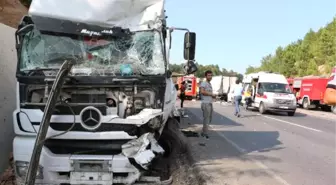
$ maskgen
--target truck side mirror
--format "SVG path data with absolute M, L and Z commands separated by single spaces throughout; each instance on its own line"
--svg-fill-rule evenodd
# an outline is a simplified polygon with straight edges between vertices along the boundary
M 196 33 L 194 32 L 186 32 L 184 38 L 184 59 L 188 61 L 196 59 L 195 58 L 195 54 L 196 38 Z
M 22 26 L 21 28 L 17 30 L 15 34 L 18 35 L 23 35 L 33 30 L 34 29 L 34 25 L 33 24 L 29 24 L 29 25 Z
M 186 65 L 184 65 L 184 70 L 186 75 L 188 75 L 196 72 L 198 69 L 195 63 L 193 62 L 195 61 L 187 61 Z

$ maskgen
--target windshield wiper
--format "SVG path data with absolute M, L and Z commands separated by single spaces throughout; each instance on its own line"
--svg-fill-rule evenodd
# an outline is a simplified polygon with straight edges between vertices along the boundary
M 30 69 L 22 70 L 20 71 L 21 75 L 22 73 L 27 76 L 46 76 L 44 72 L 45 71 L 56 71 L 56 72 L 60 69 L 58 68 L 36 68 L 34 69 Z M 56 74 L 55 75 L 56 77 Z
M 74 55 L 65 55 L 61 56 L 50 59 L 44 62 L 47 64 L 50 63 L 59 63 L 63 64 L 66 60 L 68 60 L 74 64 L 75 64 L 83 57 L 81 57 Z

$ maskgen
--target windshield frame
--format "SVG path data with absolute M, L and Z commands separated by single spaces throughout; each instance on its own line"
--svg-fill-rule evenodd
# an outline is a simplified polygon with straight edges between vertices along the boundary
M 48 35 L 64 37 L 68 37 L 71 39 L 75 39 L 80 41 L 80 37 L 83 36 L 88 36 L 76 33 L 66 33 L 50 31 L 46 31 L 40 30 L 34 25 L 34 28 L 30 31 L 24 34 L 15 36 L 18 38 L 19 42 L 17 42 L 17 67 L 16 74 L 17 78 L 26 76 L 27 77 L 23 71 L 22 71 L 20 66 L 21 66 L 23 62 L 22 55 L 25 45 L 23 44 L 25 44 L 24 40 L 26 35 L 31 33 L 35 29 L 41 33 L 41 34 Z M 161 76 L 166 75 L 167 71 L 167 65 L 168 63 L 166 58 L 165 45 L 162 32 L 158 29 L 152 29 L 148 30 L 139 30 L 127 33 L 133 35 L 139 32 L 156 32 L 153 34 L 158 34 L 157 42 L 160 42 L 160 58 L 162 58 L 163 64 L 163 73 L 157 74 L 143 74 L 141 75 L 150 76 Z M 79 77 L 83 76 L 90 77 L 109 77 L 128 78 L 124 76 L 118 75 L 104 76 L 94 75 L 90 76 L 84 75 L 77 75 L 72 77 Z M 110 35 L 102 35 L 98 37 L 102 38 L 100 39 L 112 40 Z M 129 75 L 128 77 L 133 77 L 133 78 L 138 75 Z M 40 77 L 44 78 L 46 77 L 42 76 Z

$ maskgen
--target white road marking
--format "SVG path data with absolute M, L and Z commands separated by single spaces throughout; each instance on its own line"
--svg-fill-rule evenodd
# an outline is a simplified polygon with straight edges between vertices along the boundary
M 285 123 L 290 125 L 295 126 L 309 130 L 317 132 L 323 132 L 320 130 L 316 129 L 309 127 L 308 127 L 294 123 L 279 119 L 268 116 L 262 115 L 263 117 L 274 120 Z
M 286 123 L 290 125 L 299 127 L 309 130 L 317 132 L 323 132 L 323 131 L 309 127 L 308 127 L 294 123 L 279 119 L 264 115 L 258 114 L 256 115 L 261 116 L 262 116 L 266 118 L 275 120 L 281 122 Z
M 264 170 L 265 170 L 266 173 L 273 178 L 284 185 L 291 185 L 288 182 L 281 177 L 276 174 L 269 168 L 265 165 L 259 161 L 254 159 L 248 159 L 251 161 Z M 243 154 L 247 151 L 246 150 L 242 148 L 234 142 L 228 138 L 222 133 L 215 131 L 215 133 L 224 139 L 228 142 L 236 149 L 241 153 Z M 198 117 L 198 118 L 202 120 L 202 117 L 198 115 L 192 114 L 194 115 Z

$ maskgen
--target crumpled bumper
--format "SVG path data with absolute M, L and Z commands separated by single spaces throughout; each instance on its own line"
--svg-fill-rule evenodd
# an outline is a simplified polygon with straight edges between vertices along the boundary
M 40 162 L 40 169 L 38 179 L 36 179 L 36 184 L 97 184 L 108 185 L 116 183 L 127 184 L 133 184 L 137 181 L 146 179 L 156 181 L 160 179 L 142 177 L 142 171 L 148 169 L 151 162 L 157 155 L 165 153 L 154 137 L 153 133 L 146 133 L 140 137 L 132 140 L 122 145 L 122 153 L 115 155 L 83 155 L 77 154 L 61 155 L 52 153 L 47 147 L 43 147 Z M 35 137 L 19 137 L 14 138 L 13 146 L 14 150 L 13 153 L 15 162 L 20 165 L 16 166 L 16 179 L 18 185 L 24 183 L 25 173 L 24 175 L 25 163 L 27 169 L 33 149 L 35 141 Z

